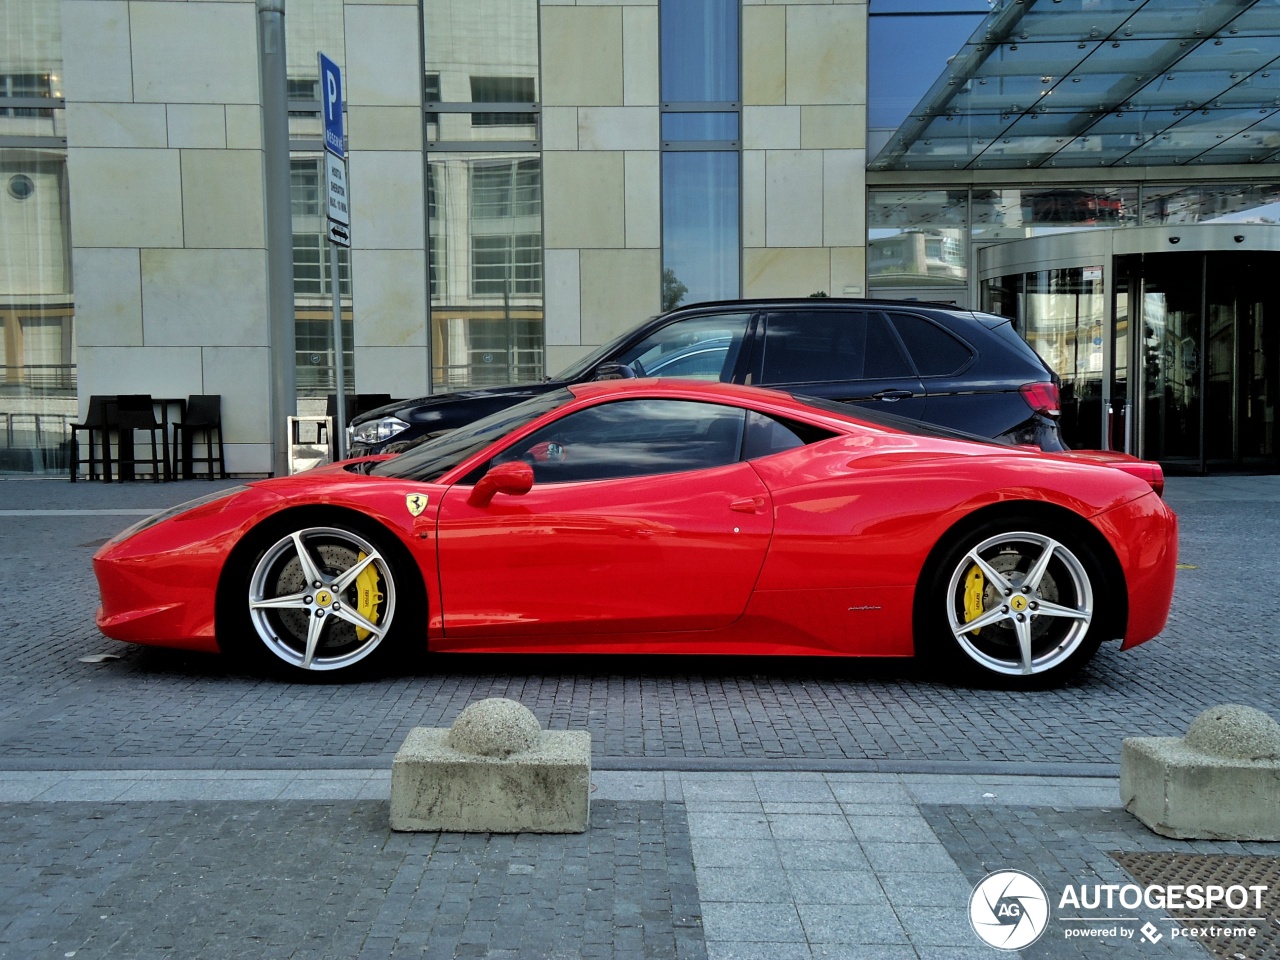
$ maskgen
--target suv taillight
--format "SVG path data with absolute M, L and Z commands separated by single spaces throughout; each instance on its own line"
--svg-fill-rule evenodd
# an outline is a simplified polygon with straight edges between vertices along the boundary
M 1052 382 L 1039 381 L 1022 385 L 1019 390 L 1024 399 L 1034 411 L 1055 418 L 1060 415 L 1060 395 L 1058 385 Z

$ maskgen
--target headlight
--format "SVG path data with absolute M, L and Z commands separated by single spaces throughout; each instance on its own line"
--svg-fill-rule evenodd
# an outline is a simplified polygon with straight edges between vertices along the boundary
M 409 424 L 393 416 L 388 416 L 366 422 L 354 427 L 349 428 L 349 438 L 369 444 L 381 443 L 401 433 L 409 428 Z

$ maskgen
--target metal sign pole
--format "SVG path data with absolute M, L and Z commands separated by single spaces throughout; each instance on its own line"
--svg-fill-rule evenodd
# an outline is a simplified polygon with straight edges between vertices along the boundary
M 340 290 L 339 244 L 349 247 L 350 204 L 346 174 L 342 85 L 341 71 L 337 64 L 318 51 L 321 109 L 324 128 L 326 178 L 326 210 L 329 227 L 328 231 L 333 327 L 333 367 L 335 382 L 335 405 L 334 448 L 337 460 L 345 459 L 347 455 L 345 370 Z
M 345 393 L 345 370 L 341 313 L 339 273 L 339 246 L 331 238 L 329 242 L 330 256 L 330 269 L 332 281 L 332 294 L 334 362 L 337 422 L 335 426 L 335 448 L 338 460 L 345 459 L 347 455 L 347 445 L 345 415 L 346 408 Z
M 296 342 L 292 246 L 292 230 L 284 10 L 285 0 L 257 0 L 263 141 L 264 206 L 268 283 L 270 406 L 273 474 L 279 476 L 287 475 L 291 439 L 287 418 L 297 414 L 296 381 Z

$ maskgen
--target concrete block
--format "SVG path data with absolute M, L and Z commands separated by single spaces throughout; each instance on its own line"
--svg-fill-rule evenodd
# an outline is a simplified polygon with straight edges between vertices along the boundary
M 391 788 L 391 827 L 399 831 L 580 833 L 587 829 L 589 810 L 591 735 L 584 731 L 543 731 L 527 709 L 512 701 L 493 699 L 470 705 L 459 717 L 453 729 L 413 728 L 394 758 Z
M 1122 744 L 1120 796 L 1125 808 L 1157 834 L 1178 839 L 1208 839 L 1246 841 L 1280 841 L 1280 726 L 1263 712 L 1232 704 L 1207 710 L 1193 723 L 1186 738 L 1128 738 Z

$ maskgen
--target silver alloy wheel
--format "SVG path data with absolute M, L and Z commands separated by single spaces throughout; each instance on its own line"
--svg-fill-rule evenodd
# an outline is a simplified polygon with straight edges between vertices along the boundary
M 383 641 L 391 627 L 395 606 L 395 585 L 389 563 L 371 543 L 348 530 L 334 527 L 313 527 L 293 532 L 272 545 L 257 563 L 249 584 L 248 604 L 251 622 L 266 648 L 284 663 L 308 671 L 331 671 L 350 667 L 369 657 Z
M 949 627 L 960 649 L 979 666 L 1003 675 L 1031 675 L 1045 673 L 1065 662 L 1084 642 L 1095 612 L 1091 579 L 1084 564 L 1068 547 L 1046 535 L 1025 531 L 999 533 L 975 545 L 962 556 L 951 576 L 946 597 Z

